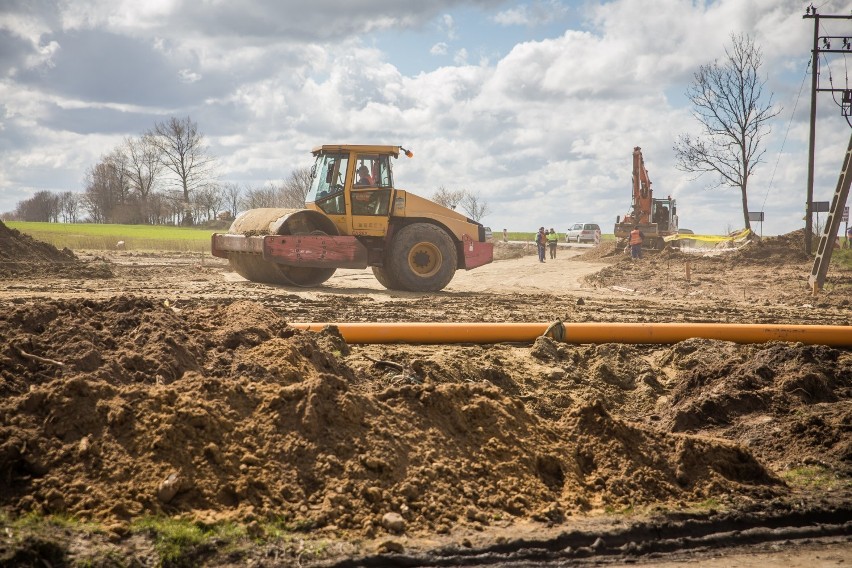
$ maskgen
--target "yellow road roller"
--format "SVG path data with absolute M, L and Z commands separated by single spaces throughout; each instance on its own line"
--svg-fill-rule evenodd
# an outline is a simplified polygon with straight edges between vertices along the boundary
M 312 150 L 315 162 L 311 170 L 312 181 L 304 209 L 261 208 L 246 211 L 237 216 L 227 232 L 212 235 L 212 255 L 228 259 L 234 271 L 251 281 L 289 286 L 312 287 L 326 282 L 338 268 L 371 268 L 378 281 L 388 289 L 421 292 L 440 291 L 449 283 L 458 269 L 470 270 L 493 261 L 493 246 L 490 229 L 457 212 L 395 186 L 391 164 L 402 153 L 411 158 L 412 153 L 399 146 L 369 145 L 323 145 Z

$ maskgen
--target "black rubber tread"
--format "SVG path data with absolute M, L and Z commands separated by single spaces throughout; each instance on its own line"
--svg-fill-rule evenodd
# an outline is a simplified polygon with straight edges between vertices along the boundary
M 332 277 L 337 268 L 320 268 L 277 265 L 278 270 L 284 274 L 294 285 L 301 287 L 312 287 L 320 285 Z
M 239 274 L 248 280 L 256 282 L 291 286 L 295 284 L 285 273 L 281 271 L 279 265 L 265 261 L 260 255 L 250 254 L 232 253 L 229 257 L 231 267 Z
M 391 290 L 396 290 L 400 289 L 399 283 L 394 280 L 389 270 L 384 267 L 375 266 L 371 267 L 376 280 L 384 287 Z
M 414 223 L 404 227 L 396 234 L 390 247 L 388 258 L 388 270 L 393 280 L 398 283 L 401 290 L 420 292 L 437 291 L 442 290 L 452 279 L 458 266 L 456 248 L 450 236 L 442 228 L 426 223 Z M 442 258 L 441 263 L 436 273 L 427 277 L 420 276 L 409 267 L 408 256 L 413 247 L 423 242 L 432 244 L 440 250 Z

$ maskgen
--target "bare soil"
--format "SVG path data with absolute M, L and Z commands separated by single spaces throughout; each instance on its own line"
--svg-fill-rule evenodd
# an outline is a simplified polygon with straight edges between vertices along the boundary
M 719 256 L 703 257 L 667 250 L 633 262 L 613 246 L 560 248 L 556 257 L 541 265 L 525 244 L 499 244 L 495 263 L 457 275 L 446 290 L 432 295 L 387 291 L 365 270 L 341 270 L 322 287 L 307 290 L 246 282 L 219 259 L 194 254 L 62 252 L 0 227 L 0 488 L 0 506 L 12 517 L 29 513 L 65 515 L 106 526 L 103 542 L 80 543 L 80 537 L 57 534 L 45 541 L 0 533 L 0 564 L 43 558 L 79 561 L 96 548 L 106 547 L 125 564 L 154 562 L 153 544 L 131 529 L 133 520 L 148 515 L 167 515 L 210 524 L 229 519 L 246 525 L 262 543 L 238 551 L 196 550 L 186 563 L 215 565 L 362 564 L 446 565 L 453 562 L 505 563 L 650 561 L 655 553 L 681 551 L 704 559 L 721 545 L 831 538 L 832 553 L 849 558 L 852 514 L 852 350 L 781 342 L 747 345 L 696 338 L 673 345 L 563 344 L 541 337 L 532 345 L 347 345 L 333 327 L 317 334 L 294 330 L 289 322 L 404 321 L 657 321 L 852 325 L 852 271 L 832 269 L 823 293 L 814 297 L 806 287 L 811 261 L 799 251 L 800 233 L 767 240 Z M 296 544 L 270 540 L 270 521 L 310 540 L 333 543 L 308 558 Z

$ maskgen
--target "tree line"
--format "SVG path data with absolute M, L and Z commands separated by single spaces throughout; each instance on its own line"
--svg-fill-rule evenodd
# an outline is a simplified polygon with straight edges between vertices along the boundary
M 127 137 L 115 148 L 86 170 L 82 190 L 61 192 L 41 191 L 18 203 L 14 211 L 3 215 L 6 220 L 76 223 L 84 221 L 96 223 L 196 225 L 235 217 L 238 211 L 258 207 L 280 207 L 301 208 L 311 185 L 310 168 L 294 169 L 283 182 L 255 187 L 217 181 L 216 158 L 211 155 L 197 124 L 190 117 L 180 118 L 172 117 L 157 124 L 138 137 Z

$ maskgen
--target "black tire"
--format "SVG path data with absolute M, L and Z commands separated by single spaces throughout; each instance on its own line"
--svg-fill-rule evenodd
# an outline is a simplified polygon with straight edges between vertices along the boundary
M 387 289 L 392 290 L 396 290 L 400 289 L 399 283 L 394 280 L 389 270 L 384 267 L 373 266 L 372 270 L 375 277 L 378 282 Z
M 261 256 L 253 254 L 234 253 L 229 256 L 230 264 L 234 271 L 250 281 L 264 283 L 292 286 L 295 283 L 289 279 L 286 274 L 281 271 L 279 265 L 264 260 Z
M 276 265 L 279 271 L 283 274 L 295 285 L 301 287 L 312 287 L 320 285 L 332 277 L 337 268 L 323 268 L 301 267 L 281 265 Z
M 425 223 L 415 223 L 404 227 L 396 234 L 390 247 L 386 271 L 390 274 L 391 280 L 399 284 L 400 289 L 408 291 L 425 292 L 442 290 L 452 279 L 458 266 L 456 248 L 452 239 L 446 232 L 437 226 Z

